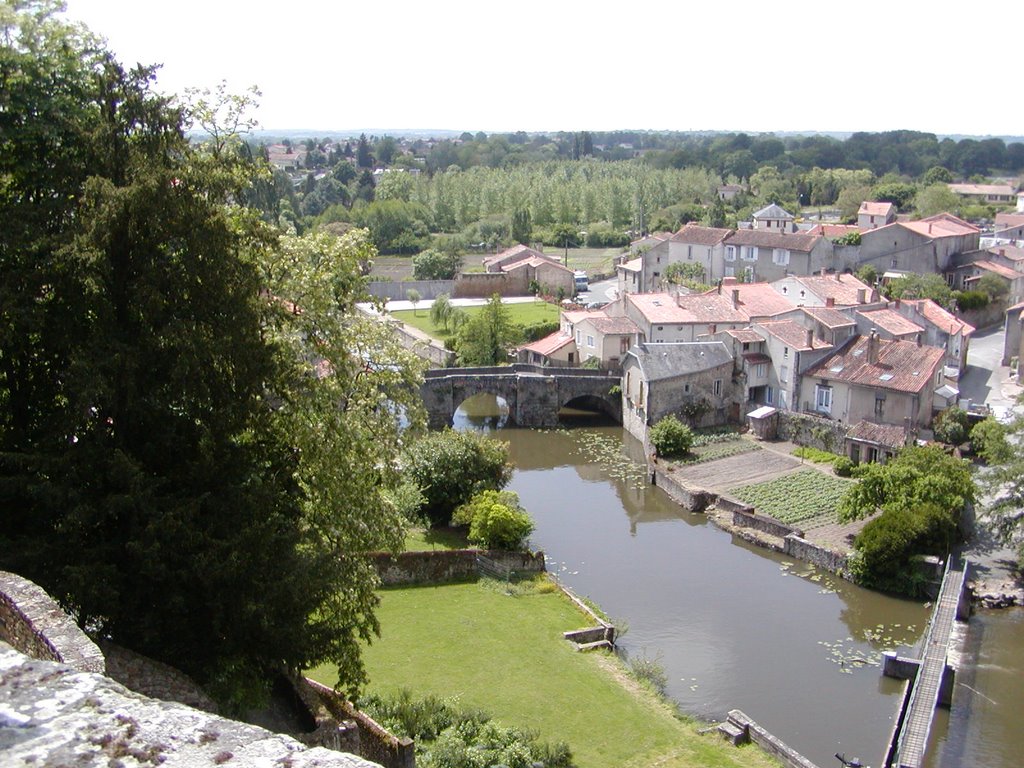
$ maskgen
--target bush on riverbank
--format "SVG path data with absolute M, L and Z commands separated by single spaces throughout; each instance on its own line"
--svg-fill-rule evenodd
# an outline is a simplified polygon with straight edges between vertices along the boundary
M 659 420 L 650 430 L 649 435 L 650 442 L 655 449 L 657 456 L 670 458 L 684 456 L 690 451 L 694 441 L 694 434 L 690 427 L 681 423 L 676 416 L 671 414 Z

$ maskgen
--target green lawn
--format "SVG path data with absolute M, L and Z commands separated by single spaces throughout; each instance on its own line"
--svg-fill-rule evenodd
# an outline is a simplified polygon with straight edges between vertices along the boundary
M 405 551 L 451 550 L 464 549 L 471 547 L 466 538 L 466 528 L 459 529 L 447 527 L 439 528 L 413 528 L 408 531 L 405 538 Z
M 527 326 L 546 321 L 557 323 L 560 317 L 560 311 L 559 306 L 539 300 L 531 303 L 504 304 L 512 323 L 523 326 Z M 429 309 L 425 307 L 414 310 L 400 310 L 389 313 L 394 317 L 420 330 L 437 339 L 443 340 L 451 335 L 441 327 L 437 326 L 431 321 Z M 484 307 L 464 307 L 459 309 L 471 316 L 481 311 Z
M 559 593 L 536 593 L 511 597 L 484 582 L 384 590 L 378 614 L 383 636 L 364 651 L 371 691 L 389 696 L 407 687 L 417 697 L 429 694 L 458 697 L 462 705 L 488 710 L 500 724 L 535 729 L 543 740 L 569 742 L 579 768 L 661 765 L 665 768 L 687 768 L 699 766 L 773 766 L 773 762 L 754 748 L 733 749 L 712 735 L 699 736 L 694 725 L 680 721 L 663 702 L 627 681 L 624 685 L 621 664 L 610 654 L 574 652 L 560 633 L 588 625 L 587 619 Z M 335 681 L 331 668 L 318 668 L 309 676 L 331 686 Z

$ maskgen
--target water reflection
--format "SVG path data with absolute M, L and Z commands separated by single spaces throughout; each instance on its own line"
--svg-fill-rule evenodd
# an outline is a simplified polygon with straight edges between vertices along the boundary
M 509 408 L 506 399 L 487 394 L 481 394 L 466 399 L 458 408 L 453 418 L 453 428 L 458 429 L 469 429 L 485 432 L 489 432 L 503 428 L 507 425 L 509 416 Z

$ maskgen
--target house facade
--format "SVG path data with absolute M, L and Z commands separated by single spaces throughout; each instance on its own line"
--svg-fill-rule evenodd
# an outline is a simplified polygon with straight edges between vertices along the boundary
M 806 275 L 830 266 L 833 259 L 832 242 L 823 236 L 753 229 L 735 231 L 725 240 L 721 264 L 713 267 L 713 274 L 740 279 L 746 282 L 772 281 L 791 274 Z
M 878 228 L 896 222 L 896 209 L 893 203 L 887 202 L 880 202 L 864 201 L 858 211 L 858 217 L 857 226 L 863 231 Z

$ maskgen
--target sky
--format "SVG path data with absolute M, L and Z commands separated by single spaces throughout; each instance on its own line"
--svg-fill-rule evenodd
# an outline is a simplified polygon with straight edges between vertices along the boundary
M 1001 79 L 1013 95 L 1014 33 L 1024 23 L 1024 4 L 1016 0 L 975 0 L 971 3 L 875 2 L 708 0 L 608 2 L 604 0 L 441 1 L 299 0 L 274 2 L 221 0 L 66 0 L 68 15 L 104 37 L 123 64 L 161 64 L 157 88 L 169 94 L 225 82 L 234 93 L 256 84 L 262 93 L 256 118 L 266 130 L 443 129 L 493 132 L 627 129 L 774 132 L 921 130 L 942 135 L 1023 135 L 1024 119 L 1015 99 L 999 100 Z

